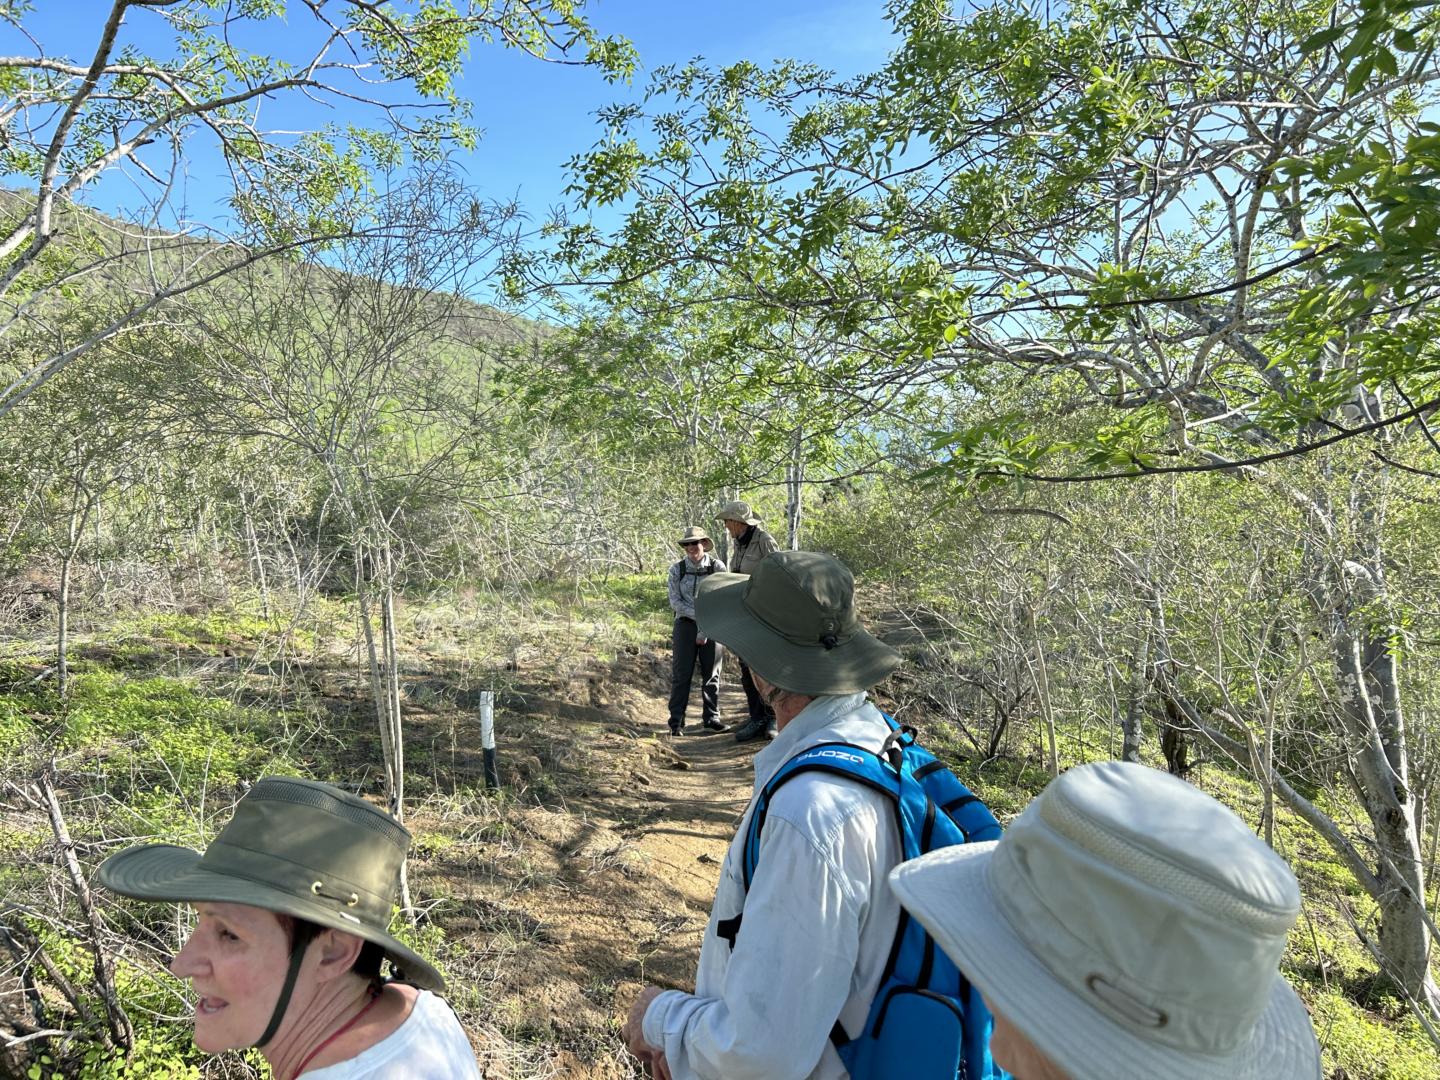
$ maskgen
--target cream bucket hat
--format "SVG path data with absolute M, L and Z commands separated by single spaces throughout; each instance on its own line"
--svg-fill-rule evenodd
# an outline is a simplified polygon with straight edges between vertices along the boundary
M 1008 828 L 1001 841 L 944 848 L 898 866 L 889 877 L 896 894 L 981 992 L 992 1010 L 1007 1019 L 1074 1080 L 1319 1080 L 1320 1050 L 1305 1007 L 1277 970 L 1288 932 L 1299 912 L 1299 888 L 1289 867 L 1230 810 L 1182 780 L 1140 765 L 1108 761 L 1071 769 L 1051 783 Z

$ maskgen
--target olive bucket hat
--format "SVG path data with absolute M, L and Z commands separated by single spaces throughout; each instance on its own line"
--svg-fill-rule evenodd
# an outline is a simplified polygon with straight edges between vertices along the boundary
M 126 849 L 107 858 L 98 869 L 99 882 L 115 893 L 144 900 L 186 903 L 208 902 L 250 905 L 351 933 L 380 947 L 407 981 L 426 989 L 443 990 L 444 980 L 434 967 L 388 933 L 392 908 L 411 835 L 388 814 L 356 796 L 323 783 L 293 778 L 268 777 L 260 780 L 237 804 L 234 815 L 203 853 L 173 844 L 150 844 Z
M 807 695 L 848 694 L 870 689 L 902 663 L 899 654 L 862 628 L 853 606 L 854 581 L 849 569 L 832 557 L 816 552 L 782 551 L 763 558 L 752 574 L 714 573 L 700 583 L 695 607 L 699 632 L 729 647 L 772 686 Z

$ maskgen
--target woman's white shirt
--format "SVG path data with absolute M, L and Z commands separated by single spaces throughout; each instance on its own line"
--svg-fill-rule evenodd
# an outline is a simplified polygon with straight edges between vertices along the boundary
M 303 1080 L 461 1080 L 479 1080 L 478 1066 L 468 1040 L 455 1015 L 446 1002 L 432 992 L 421 990 L 410 1014 L 394 1032 L 378 1043 L 346 1061 L 303 1073 Z

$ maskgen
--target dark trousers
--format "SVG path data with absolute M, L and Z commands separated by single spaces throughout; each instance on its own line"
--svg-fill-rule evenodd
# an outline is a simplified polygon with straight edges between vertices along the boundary
M 741 684 L 746 698 L 748 715 L 750 722 L 761 722 L 772 725 L 775 721 L 773 710 L 764 701 L 754 681 L 749 668 L 744 662 L 740 661 Z
M 718 646 L 712 638 L 703 645 L 697 645 L 697 624 L 690 618 L 676 617 L 672 632 L 672 683 L 669 704 L 669 722 L 671 729 L 683 727 L 695 667 L 698 661 L 701 675 L 702 719 L 718 720 L 718 696 L 720 673 Z

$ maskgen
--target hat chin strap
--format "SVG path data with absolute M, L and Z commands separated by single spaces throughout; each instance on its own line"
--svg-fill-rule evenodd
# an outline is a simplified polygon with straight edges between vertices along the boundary
M 304 956 L 313 938 L 302 946 L 293 950 L 280 994 L 265 1031 L 256 1042 L 251 1045 L 257 1048 L 262 1048 L 274 1038 L 287 1010 Z

